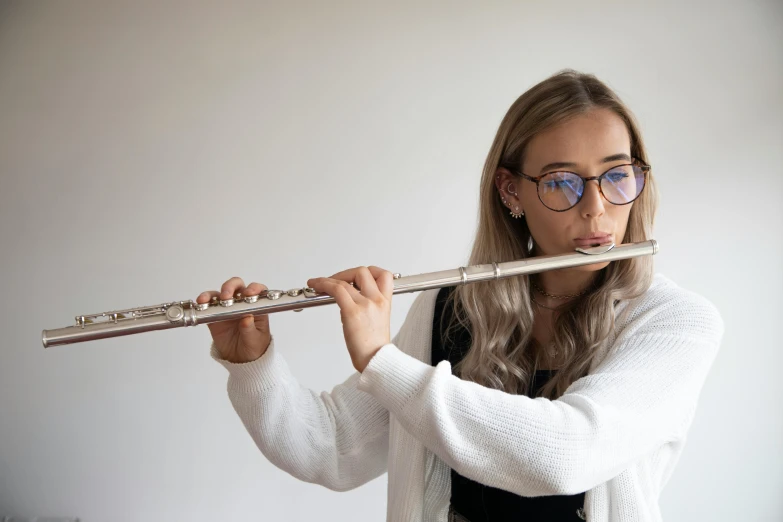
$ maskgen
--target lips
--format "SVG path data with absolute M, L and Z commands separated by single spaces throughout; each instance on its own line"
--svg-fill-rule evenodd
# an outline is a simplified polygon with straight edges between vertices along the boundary
M 607 243 L 612 241 L 612 236 L 608 234 L 601 235 L 595 235 L 594 237 L 582 238 L 577 238 L 573 241 L 579 246 L 588 246 L 599 245 Z

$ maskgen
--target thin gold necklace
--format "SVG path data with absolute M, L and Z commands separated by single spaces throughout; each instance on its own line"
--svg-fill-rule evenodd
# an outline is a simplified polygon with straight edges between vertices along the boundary
M 550 310 L 557 311 L 559 307 L 553 308 L 554 307 L 549 307 L 538 302 L 538 301 L 534 299 L 531 293 L 531 300 L 537 305 L 541 307 L 546 308 Z
M 542 289 L 530 278 L 531 285 L 542 294 L 549 297 L 557 299 L 564 299 L 578 297 L 585 294 L 590 290 L 592 285 L 587 288 L 579 294 L 571 295 L 567 295 L 559 296 L 547 293 Z M 549 307 L 540 303 L 534 298 L 532 292 L 530 295 L 531 299 L 535 304 L 539 306 L 550 310 L 557 311 L 559 307 L 553 308 L 554 307 Z M 552 359 L 559 353 L 556 349 L 552 350 L 547 348 L 546 350 Z M 550 348 L 553 347 L 553 343 L 550 343 Z

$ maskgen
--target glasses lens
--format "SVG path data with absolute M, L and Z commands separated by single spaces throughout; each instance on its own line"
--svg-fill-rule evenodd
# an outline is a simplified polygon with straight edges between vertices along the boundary
M 577 203 L 581 197 L 584 187 L 584 183 L 581 177 L 571 172 L 551 172 L 544 176 L 539 183 L 539 196 L 543 204 L 552 210 L 561 211 L 569 209 Z
M 620 205 L 628 203 L 636 199 L 643 189 L 645 180 L 644 172 L 638 165 L 622 165 L 614 168 L 607 172 L 601 182 L 601 188 L 606 199 L 611 203 Z
M 581 198 L 584 188 L 584 181 L 579 175 L 569 172 L 553 172 L 544 176 L 539 183 L 539 197 L 544 204 L 552 210 L 561 211 L 567 210 L 576 205 Z M 624 165 L 613 168 L 603 177 L 601 188 L 606 199 L 613 204 L 626 204 L 636 199 L 643 189 L 645 180 L 644 171 L 636 165 Z

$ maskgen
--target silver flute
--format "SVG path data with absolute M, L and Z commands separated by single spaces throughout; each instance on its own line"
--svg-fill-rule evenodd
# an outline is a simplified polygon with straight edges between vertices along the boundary
M 317 293 L 311 286 L 284 291 L 268 289 L 255 296 L 243 296 L 239 292 L 232 299 L 220 300 L 215 296 L 207 303 L 199 304 L 192 300 L 172 302 L 151 306 L 86 315 L 75 316 L 75 325 L 61 328 L 42 331 L 42 341 L 44 348 L 54 346 L 128 335 L 144 332 L 239 319 L 247 315 L 260 315 L 291 310 L 298 312 L 306 308 L 335 303 L 335 299 L 327 294 Z M 576 248 L 575 253 L 547 255 L 506 262 L 474 265 L 447 270 L 406 276 L 397 273 L 393 274 L 393 294 L 407 293 L 541 272 L 655 254 L 659 248 L 656 240 L 651 239 L 646 241 L 617 245 L 610 243 L 584 248 Z

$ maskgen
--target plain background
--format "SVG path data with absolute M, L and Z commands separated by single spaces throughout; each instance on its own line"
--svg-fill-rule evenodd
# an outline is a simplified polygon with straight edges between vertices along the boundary
M 566 66 L 595 74 L 617 92 L 638 117 L 662 195 L 655 234 L 661 246 L 655 269 L 717 304 L 727 325 L 724 343 L 705 384 L 686 449 L 660 501 L 666 521 L 780 521 L 783 517 L 783 353 L 780 339 L 783 202 L 783 9 L 779 2 L 637 4 L 621 2 L 352 3 L 94 2 L 2 2 L 0 9 L 0 219 L 2 298 L 0 358 L 0 515 L 70 515 L 89 521 L 335 520 L 360 521 L 385 519 L 387 475 L 345 494 L 298 481 L 270 464 L 256 448 L 226 398 L 226 371 L 208 356 L 209 334 L 205 326 L 43 349 L 40 330 L 72 325 L 74 315 L 187 299 L 236 275 L 282 289 L 305 286 L 306 279 L 372 263 L 405 275 L 464 266 L 476 227 L 479 174 L 500 120 L 513 101 L 528 88 Z M 303 386 L 327 391 L 352 373 L 336 305 L 270 317 L 279 347 Z M 395 296 L 391 327 L 396 333 L 416 293 Z

